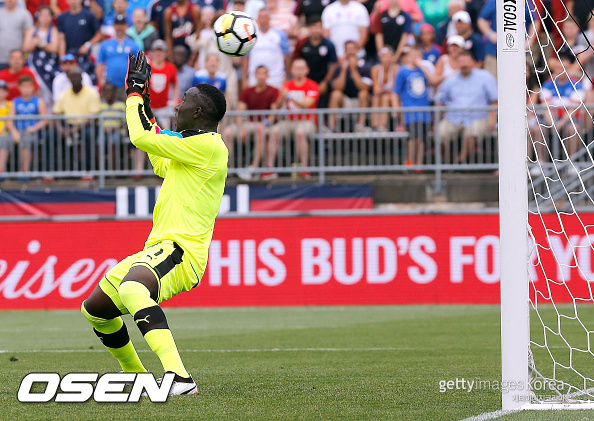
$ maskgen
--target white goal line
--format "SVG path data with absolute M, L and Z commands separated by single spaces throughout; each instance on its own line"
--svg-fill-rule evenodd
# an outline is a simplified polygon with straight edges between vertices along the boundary
M 236 349 L 180 349 L 179 352 L 198 353 L 247 353 L 270 352 L 362 352 L 385 351 L 413 351 L 417 348 L 405 347 L 383 347 L 375 348 L 371 347 L 369 348 L 290 348 Z M 37 350 L 0 350 L 0 354 L 15 353 L 13 354 L 28 353 L 76 353 L 99 352 L 105 352 L 105 349 L 84 349 L 68 350 L 52 349 L 44 350 L 41 349 Z M 152 352 L 151 350 L 141 349 L 136 352 Z

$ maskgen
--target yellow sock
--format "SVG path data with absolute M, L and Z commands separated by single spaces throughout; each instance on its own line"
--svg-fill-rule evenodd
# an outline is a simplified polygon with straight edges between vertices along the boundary
M 163 366 L 164 371 L 171 371 L 183 377 L 190 377 L 183 365 L 173 338 L 168 326 L 165 315 L 162 310 L 154 300 L 150 297 L 150 293 L 146 287 L 142 284 L 134 281 L 127 281 L 121 284 L 118 292 L 123 303 L 133 317 L 139 329 L 150 347 L 159 358 Z
M 190 377 L 190 376 L 185 369 L 180 357 L 170 330 L 168 329 L 154 329 L 147 332 L 144 337 L 151 349 L 156 353 L 160 360 L 165 371 L 171 371 L 183 377 Z
M 90 315 L 82 302 L 81 311 L 93 327 L 95 333 L 100 339 L 109 352 L 117 359 L 124 372 L 135 372 L 139 373 L 147 371 L 140 360 L 136 351 L 132 343 L 129 338 L 127 330 L 121 317 L 117 317 L 113 319 L 105 319 Z
M 129 372 L 140 373 L 147 372 L 140 360 L 133 345 L 130 340 L 124 347 L 118 348 L 114 348 L 106 347 L 111 354 L 116 358 L 117 358 L 124 372 Z

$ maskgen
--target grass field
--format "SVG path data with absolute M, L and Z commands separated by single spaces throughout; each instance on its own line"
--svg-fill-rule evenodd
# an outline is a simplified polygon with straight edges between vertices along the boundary
M 20 404 L 15 396 L 21 379 L 29 372 L 105 372 L 119 370 L 117 363 L 104 349 L 78 311 L 0 312 L 0 420 L 106 420 L 283 419 L 456 420 L 500 409 L 501 399 L 498 390 L 463 390 L 439 391 L 439 380 L 476 379 L 495 381 L 500 378 L 499 312 L 498 306 L 378 306 L 374 307 L 331 307 L 180 309 L 166 310 L 171 328 L 187 368 L 198 384 L 199 395 L 170 398 L 166 404 L 153 404 L 143 399 L 139 404 L 98 404 L 91 401 L 81 404 Z M 571 411 L 564 413 L 523 413 L 505 416 L 503 420 L 547 419 L 594 420 L 594 412 Z M 160 364 L 127 316 L 128 329 L 146 367 L 156 374 L 161 374 Z

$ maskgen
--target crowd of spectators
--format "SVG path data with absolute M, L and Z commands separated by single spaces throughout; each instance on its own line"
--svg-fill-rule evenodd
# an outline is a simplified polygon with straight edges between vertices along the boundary
M 497 103 L 495 0 L 77 0 L 0 0 L 0 115 L 94 114 L 102 111 L 112 116 L 123 109 L 125 98 L 124 80 L 128 54 L 146 50 L 153 70 L 150 92 L 154 114 L 162 125 L 169 128 L 172 109 L 192 84 L 209 83 L 225 92 L 230 109 L 246 110 L 281 109 L 345 108 L 423 107 L 435 104 L 472 109 Z M 353 131 L 361 133 L 408 132 L 407 165 L 423 165 L 425 141 L 430 132 L 438 131 L 451 162 L 463 162 L 479 140 L 494 130 L 495 113 L 477 112 L 447 112 L 439 122 L 429 113 L 357 113 Z M 255 138 L 253 158 L 248 169 L 263 165 L 274 168 L 276 149 L 283 138 L 294 138 L 300 166 L 307 166 L 309 141 L 316 130 L 316 116 L 302 113 L 281 119 L 254 117 L 247 121 L 239 118 L 222 133 L 230 149 L 247 138 Z M 216 49 L 212 27 L 218 16 L 229 10 L 245 11 L 256 19 L 259 28 L 257 44 L 247 57 L 229 58 Z M 29 171 L 31 147 L 40 141 L 39 130 L 52 123 L 42 119 L 0 123 L 0 172 L 5 169 L 11 142 L 19 143 L 20 171 Z M 96 136 L 87 120 L 74 119 L 55 129 L 57 142 L 71 142 L 76 137 L 85 151 L 81 169 L 93 169 L 90 139 Z M 578 24 L 566 19 L 563 29 L 571 51 L 587 48 Z M 346 130 L 334 113 L 321 122 L 328 133 Z M 121 142 L 125 126 L 113 121 L 105 133 Z M 456 157 L 447 152 L 447 147 L 458 138 L 463 146 Z M 144 154 L 137 151 L 135 164 L 138 171 L 146 168 Z M 538 19 L 528 19 L 528 31 L 541 31 Z M 274 178 L 276 174 L 264 174 L 263 178 Z

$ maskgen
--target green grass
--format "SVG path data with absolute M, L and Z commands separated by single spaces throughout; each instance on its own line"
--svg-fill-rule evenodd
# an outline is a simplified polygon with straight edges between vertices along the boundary
M 139 404 L 98 404 L 92 401 L 81 404 L 20 404 L 15 396 L 21 379 L 29 372 L 96 372 L 117 371 L 119 367 L 93 334 L 84 318 L 75 311 L 0 312 L 0 349 L 12 351 L 0 354 L 0 419 L 112 420 L 281 419 L 456 420 L 501 408 L 499 391 L 484 389 L 467 392 L 460 389 L 439 393 L 439 381 L 460 378 L 496 381 L 500 378 L 499 311 L 498 306 L 378 306 L 374 307 L 314 307 L 211 309 L 167 309 L 166 313 L 184 363 L 198 384 L 199 394 L 195 396 L 170 398 L 166 404 L 153 404 L 143 399 Z M 133 340 L 146 367 L 158 375 L 163 370 L 127 315 L 126 320 Z M 514 414 L 503 419 L 542 419 L 539 414 Z M 571 412 L 566 419 L 579 420 L 592 412 Z M 65 350 L 77 352 L 24 352 L 27 350 Z

